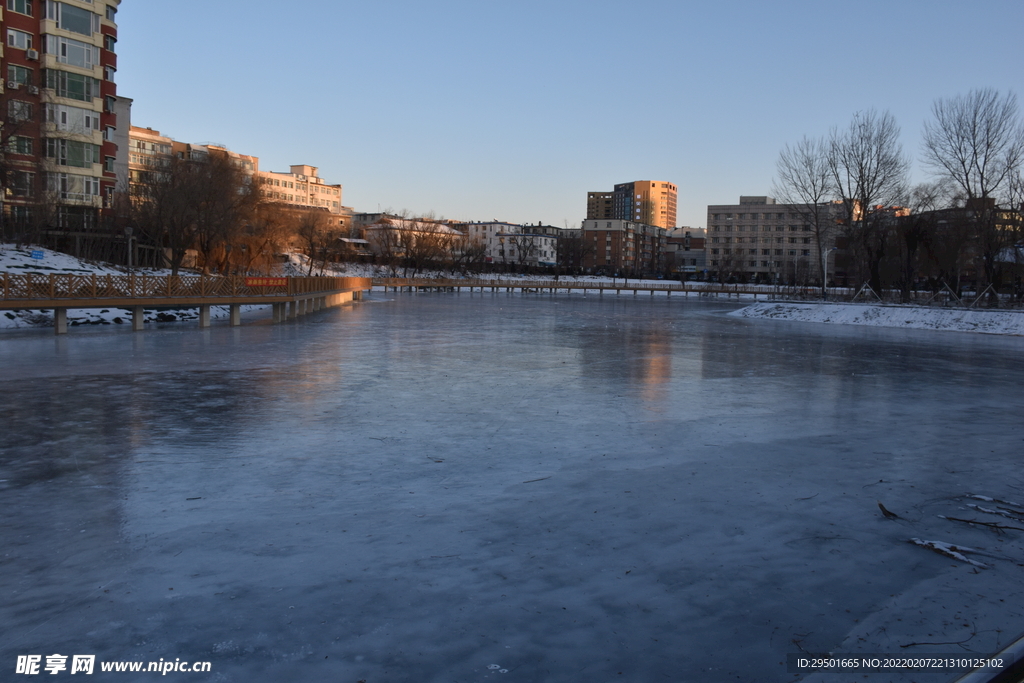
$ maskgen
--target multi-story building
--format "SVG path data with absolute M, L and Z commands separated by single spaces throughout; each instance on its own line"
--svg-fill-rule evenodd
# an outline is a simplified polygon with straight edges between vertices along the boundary
M 707 219 L 707 255 L 709 271 L 723 279 L 732 278 L 762 282 L 802 284 L 820 280 L 819 259 L 828 258 L 830 273 L 835 271 L 834 245 L 838 230 L 833 226 L 841 217 L 842 205 L 831 202 L 821 207 L 824 221 L 820 228 L 822 244 L 818 245 L 809 207 L 777 204 L 774 198 L 765 196 L 741 196 L 738 205 L 709 205 Z
M 298 209 L 320 208 L 339 216 L 343 213 L 342 198 L 342 186 L 338 184 L 327 184 L 318 174 L 318 168 L 307 165 L 291 165 L 289 172 L 280 172 L 262 171 L 258 174 L 266 196 L 276 202 L 287 204 Z
M 705 230 L 686 227 L 681 227 L 667 231 L 666 244 L 665 263 L 666 269 L 678 277 L 695 277 L 706 269 Z
M 3 161 L 6 178 L 3 197 L 5 219 L 11 224 L 35 224 L 52 228 L 90 230 L 99 225 L 103 209 L 111 204 L 116 180 L 115 171 L 117 148 L 113 140 L 118 123 L 114 109 L 117 102 L 115 81 L 117 28 L 115 17 L 120 0 L 7 0 L 0 21 L 4 36 L 1 59 L 2 69 Z
M 484 246 L 484 258 L 486 263 L 510 266 L 548 267 L 557 265 L 558 229 L 551 226 L 529 226 L 494 221 L 455 224 L 455 228 L 466 235 L 468 244 L 478 244 Z
M 617 184 L 612 192 L 588 192 L 587 205 L 587 219 L 619 219 L 669 229 L 674 228 L 677 215 L 677 201 L 678 189 L 676 185 L 668 182 L 643 180 Z
M 667 231 L 660 227 L 632 221 L 617 219 L 589 219 L 582 222 L 583 267 L 589 272 L 636 277 L 656 274 L 663 271 Z
M 166 168 L 170 165 L 175 141 L 150 128 L 143 128 L 132 125 L 129 130 L 127 178 L 128 186 L 146 180 L 151 173 L 157 173 Z M 124 180 L 119 179 L 119 185 L 124 186 Z
M 586 218 L 591 219 L 607 219 L 618 218 L 614 214 L 614 195 L 610 192 L 587 192 L 587 207 Z

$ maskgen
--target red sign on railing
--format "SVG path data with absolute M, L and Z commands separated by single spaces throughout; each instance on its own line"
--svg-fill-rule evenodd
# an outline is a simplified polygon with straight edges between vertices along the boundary
M 283 277 L 245 277 L 245 286 L 250 287 L 282 287 L 287 286 L 287 278 Z

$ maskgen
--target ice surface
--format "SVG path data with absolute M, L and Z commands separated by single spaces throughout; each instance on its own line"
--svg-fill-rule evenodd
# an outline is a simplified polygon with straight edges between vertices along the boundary
M 1024 630 L 1021 531 L 997 532 L 937 517 L 969 515 L 966 493 L 1020 500 L 1024 363 L 1019 339 L 877 328 L 801 325 L 726 316 L 732 306 L 683 298 L 516 294 L 374 294 L 368 302 L 319 312 L 286 324 L 146 330 L 90 327 L 56 338 L 44 331 L 8 332 L 0 342 L 0 409 L 6 428 L 0 462 L 5 518 L 0 530 L 0 623 L 5 624 L 0 666 L 13 667 L 17 654 L 94 653 L 101 660 L 209 659 L 220 681 L 737 681 L 790 681 L 785 655 L 798 652 L 994 652 Z M 915 536 L 982 550 L 990 571 L 977 569 L 907 542 Z M 950 671 L 904 678 L 878 675 L 855 680 L 948 681 Z M 197 680 L 197 674 L 168 674 L 167 680 Z M 876 501 L 902 518 L 885 520 Z

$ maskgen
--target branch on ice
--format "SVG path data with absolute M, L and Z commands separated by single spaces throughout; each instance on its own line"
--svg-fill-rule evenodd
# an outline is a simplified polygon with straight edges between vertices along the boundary
M 971 508 L 983 513 L 997 515 L 1017 521 L 1024 521 L 1021 517 L 1015 516 L 1004 511 L 986 508 L 975 504 L 967 503 L 967 507 Z
M 980 552 L 975 549 L 946 543 L 937 541 L 927 541 L 916 538 L 911 538 L 908 542 L 927 548 L 945 556 L 982 568 L 989 568 L 989 566 L 966 557 L 963 552 Z

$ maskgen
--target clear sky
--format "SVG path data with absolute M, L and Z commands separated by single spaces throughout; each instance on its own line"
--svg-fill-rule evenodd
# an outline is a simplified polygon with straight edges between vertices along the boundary
M 448 218 L 577 225 L 585 216 L 586 191 L 610 190 L 615 183 L 647 179 L 673 181 L 679 186 L 679 224 L 705 228 L 707 204 L 735 203 L 740 195 L 769 194 L 778 152 L 785 143 L 847 125 L 856 110 L 890 110 L 903 128 L 905 152 L 918 157 L 921 129 L 934 100 L 986 86 L 1024 96 L 1024 0 L 702 0 L 545 0 L 413 0 L 271 2 L 264 0 L 123 0 L 118 13 L 118 94 L 134 99 L 132 124 L 151 127 L 180 141 L 222 144 L 235 151 L 260 157 L 260 169 L 280 171 L 301 163 L 317 166 L 327 182 L 343 184 L 343 203 L 359 211 L 406 210 Z M 928 179 L 915 165 L 914 183 Z

